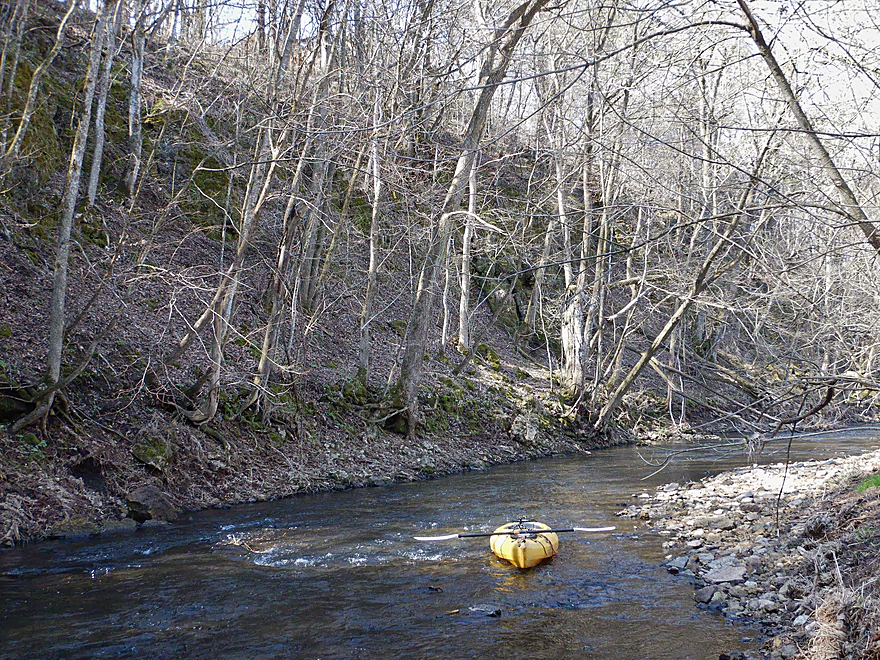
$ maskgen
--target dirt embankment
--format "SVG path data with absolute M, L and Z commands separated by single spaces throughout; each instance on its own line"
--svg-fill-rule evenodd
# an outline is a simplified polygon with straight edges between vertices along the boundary
M 833 658 L 880 659 L 880 450 L 859 456 L 818 461 L 742 468 L 694 483 L 665 485 L 653 493 L 638 494 L 639 503 L 630 506 L 619 515 L 643 519 L 668 540 L 667 570 L 694 581 L 696 605 L 718 611 L 731 618 L 750 620 L 762 624 L 768 639 L 761 654 L 770 659 L 796 658 L 829 660 Z

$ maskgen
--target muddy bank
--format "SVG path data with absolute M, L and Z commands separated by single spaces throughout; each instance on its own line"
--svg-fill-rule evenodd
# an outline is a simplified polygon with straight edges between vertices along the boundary
M 853 457 L 737 469 L 696 483 L 668 484 L 651 493 L 636 493 L 637 502 L 618 514 L 642 520 L 667 539 L 663 546 L 668 549 L 666 569 L 694 582 L 696 606 L 713 610 L 731 618 L 751 620 L 761 625 L 768 639 L 760 656 L 774 660 L 786 658 L 880 658 L 880 450 Z M 729 657 L 745 657 L 734 651 Z

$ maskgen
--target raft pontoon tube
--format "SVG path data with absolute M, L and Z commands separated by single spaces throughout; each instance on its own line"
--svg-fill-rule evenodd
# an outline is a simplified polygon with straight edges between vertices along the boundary
M 494 530 L 493 534 L 490 538 L 490 546 L 494 554 L 503 559 L 522 569 L 530 568 L 545 560 L 557 554 L 559 543 L 558 536 L 554 533 L 541 530 L 551 530 L 551 527 L 539 522 L 522 520 L 503 525 Z

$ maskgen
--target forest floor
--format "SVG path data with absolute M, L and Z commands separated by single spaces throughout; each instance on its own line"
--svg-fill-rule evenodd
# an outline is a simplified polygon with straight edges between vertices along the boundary
M 719 611 L 731 618 L 760 623 L 768 639 L 762 654 L 774 660 L 797 658 L 813 660 L 880 658 L 880 450 L 861 455 L 827 460 L 739 468 L 695 483 L 668 484 L 640 497 L 639 502 L 619 514 L 645 520 L 649 526 L 668 538 L 666 569 L 693 581 L 697 606 Z M 736 651 L 726 656 L 731 659 L 749 657 Z

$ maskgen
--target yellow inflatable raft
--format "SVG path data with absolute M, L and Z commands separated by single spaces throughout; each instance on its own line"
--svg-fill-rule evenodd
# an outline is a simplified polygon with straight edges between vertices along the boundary
M 495 529 L 490 539 L 490 546 L 494 554 L 503 559 L 522 569 L 533 567 L 542 561 L 557 554 L 559 543 L 556 533 L 540 531 L 552 529 L 542 523 L 530 521 L 520 521 L 505 524 Z

